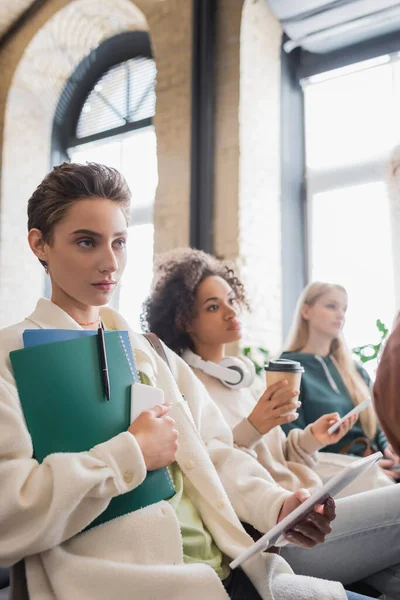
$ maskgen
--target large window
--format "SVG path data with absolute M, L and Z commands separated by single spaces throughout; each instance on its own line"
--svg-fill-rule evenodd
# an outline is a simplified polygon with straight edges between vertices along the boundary
M 397 54 L 380 57 L 303 80 L 305 120 L 308 242 L 309 279 L 337 282 L 345 286 L 349 294 L 349 308 L 345 334 L 352 347 L 375 341 L 377 337 L 375 323 L 378 318 L 390 326 L 394 315 L 394 289 L 392 251 L 391 246 L 389 204 L 385 181 L 389 156 L 400 136 L 400 62 Z
M 127 246 L 128 258 L 127 266 L 122 282 L 113 299 L 113 305 L 118 308 L 134 329 L 140 329 L 139 319 L 142 302 L 149 293 L 152 275 L 153 251 L 153 204 L 157 182 L 156 136 L 153 127 L 148 127 L 116 138 L 112 138 L 69 149 L 71 161 L 80 162 L 92 161 L 100 162 L 116 168 L 124 174 L 132 191 L 132 213 Z
M 59 161 L 67 159 L 76 162 L 100 162 L 118 169 L 126 178 L 132 193 L 132 210 L 127 247 L 128 262 L 124 277 L 112 301 L 112 305 L 120 310 L 134 328 L 140 329 L 139 317 L 142 303 L 149 292 L 152 275 L 153 251 L 153 206 L 158 179 L 157 166 L 156 137 L 152 121 L 155 111 L 155 89 L 156 67 L 151 55 L 148 36 L 142 32 L 129 32 L 107 41 L 81 64 L 64 91 L 57 111 L 53 136 L 53 147 Z

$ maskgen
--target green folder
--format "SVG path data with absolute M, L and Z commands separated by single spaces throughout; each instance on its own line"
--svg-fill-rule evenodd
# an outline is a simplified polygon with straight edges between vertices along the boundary
M 21 349 L 9 353 L 21 403 L 29 432 L 32 439 L 35 457 L 40 462 L 49 454 L 61 452 L 79 452 L 86 451 L 128 429 L 130 422 L 130 410 L 132 375 L 123 341 L 116 330 L 105 335 L 105 341 L 111 391 L 110 402 L 105 397 L 102 384 L 97 335 Z M 150 471 L 142 484 L 129 492 L 113 498 L 104 512 L 90 524 L 89 528 L 170 497 L 176 492 L 167 468 Z

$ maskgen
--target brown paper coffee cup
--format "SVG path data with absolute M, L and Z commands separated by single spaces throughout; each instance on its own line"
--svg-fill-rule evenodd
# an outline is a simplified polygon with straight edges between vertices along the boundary
M 266 377 L 266 386 L 267 388 L 273 384 L 281 380 L 287 380 L 290 386 L 296 391 L 300 392 L 300 386 L 301 382 L 302 372 L 293 372 L 265 371 Z
M 300 390 L 301 379 L 304 369 L 299 362 L 286 359 L 278 359 L 276 360 L 272 360 L 265 366 L 266 384 L 266 388 L 279 381 L 283 380 L 287 380 L 292 389 L 299 392 Z M 280 416 L 284 416 L 291 413 L 286 413 Z M 295 412 L 296 408 L 292 411 Z

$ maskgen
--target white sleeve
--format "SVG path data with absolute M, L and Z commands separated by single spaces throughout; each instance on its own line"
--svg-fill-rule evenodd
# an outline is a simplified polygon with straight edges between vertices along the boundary
M 235 444 L 239 447 L 247 449 L 252 450 L 257 443 L 263 438 L 263 434 L 260 433 L 250 422 L 247 418 L 243 418 L 237 425 L 233 427 L 232 431 L 234 439 Z
M 145 479 L 146 469 L 140 448 L 135 439 L 130 433 L 124 432 L 86 452 L 78 453 L 61 453 L 50 455 L 40 464 L 32 458 L 33 451 L 31 439 L 25 423 L 15 386 L 0 378 L 0 565 L 8 566 L 29 555 L 42 552 L 62 543 L 83 529 L 103 512 L 113 497 L 129 491 L 139 485 Z
M 288 461 L 297 462 L 305 465 L 314 470 L 318 461 L 318 450 L 323 447 L 315 438 L 311 431 L 312 424 L 307 426 L 304 430 L 297 428 L 291 430 L 286 437 L 282 429 L 282 438 L 285 456 Z
M 249 523 L 262 532 L 266 532 L 276 524 L 280 510 L 285 499 L 293 495 L 276 484 L 265 468 L 260 465 L 254 457 L 234 447 L 233 438 L 230 428 L 216 404 L 211 398 L 204 386 L 193 373 L 191 369 L 176 355 L 171 351 L 167 349 L 168 356 L 179 388 L 188 404 L 198 430 L 236 513 L 241 521 Z

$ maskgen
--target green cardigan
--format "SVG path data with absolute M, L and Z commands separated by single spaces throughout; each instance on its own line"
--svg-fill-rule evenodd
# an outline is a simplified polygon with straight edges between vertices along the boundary
M 303 403 L 298 410 L 299 418 L 295 421 L 282 427 L 287 435 L 291 429 L 298 428 L 303 429 L 324 414 L 336 412 L 342 417 L 354 407 L 352 400 L 336 367 L 330 356 L 322 357 L 317 357 L 313 354 L 297 352 L 283 352 L 282 357 L 300 362 L 305 369 L 302 378 L 299 400 Z M 321 451 L 339 453 L 341 449 L 358 437 L 365 436 L 359 419 L 351 430 L 336 444 L 325 446 Z M 375 447 L 382 451 L 386 448 L 388 442 L 382 430 L 378 427 L 374 442 Z M 367 372 L 357 364 L 357 369 L 369 388 L 371 381 Z M 364 447 L 358 444 L 351 452 L 360 455 Z M 322 360 L 325 365 L 325 370 Z

